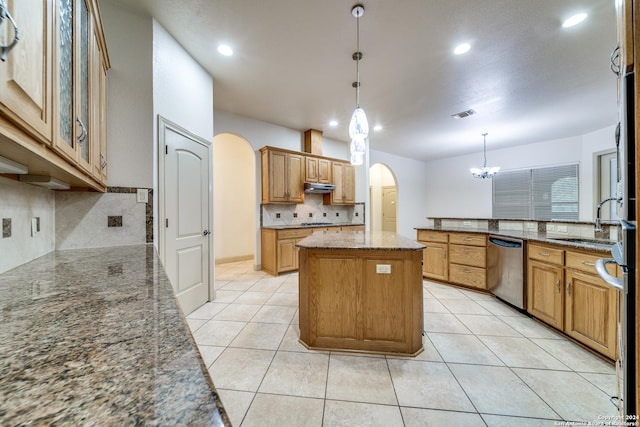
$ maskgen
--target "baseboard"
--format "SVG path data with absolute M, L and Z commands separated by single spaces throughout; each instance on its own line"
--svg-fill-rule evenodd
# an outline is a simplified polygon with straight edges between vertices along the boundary
M 248 260 L 252 260 L 254 257 L 253 253 L 248 255 L 236 256 L 232 257 L 222 258 L 216 258 L 215 261 L 215 265 L 216 265 L 235 262 Z

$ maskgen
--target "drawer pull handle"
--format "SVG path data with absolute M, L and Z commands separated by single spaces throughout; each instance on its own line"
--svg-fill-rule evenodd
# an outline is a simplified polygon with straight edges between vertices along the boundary
M 473 273 L 472 272 L 472 271 L 467 269 L 463 269 L 463 272 L 467 274 Z
M 544 257 L 548 257 L 551 255 L 548 253 L 539 252 L 539 255 Z
M 473 238 L 465 238 L 462 240 L 467 241 L 472 241 L 475 239 Z
M 560 290 L 560 281 L 562 280 L 558 279 L 556 283 L 556 288 L 558 293 L 562 292 Z
M 586 261 L 582 261 L 582 264 L 588 266 L 595 266 L 595 263 L 590 262 Z
M 467 253 L 471 253 L 473 251 L 470 249 L 464 249 L 463 252 Z
M 568 296 L 571 296 L 571 282 L 570 280 L 567 284 L 567 292 Z

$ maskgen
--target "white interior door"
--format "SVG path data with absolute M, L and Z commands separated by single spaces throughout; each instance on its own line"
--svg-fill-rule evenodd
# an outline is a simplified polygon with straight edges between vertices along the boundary
M 159 162 L 159 231 L 161 254 L 166 272 L 170 280 L 183 311 L 186 315 L 213 298 L 211 284 L 212 280 L 210 254 L 211 238 L 210 234 L 212 157 L 210 143 L 169 122 L 163 118 L 159 118 L 160 157 Z
M 385 231 L 396 232 L 397 228 L 396 221 L 396 186 L 384 186 L 382 189 L 382 209 L 383 223 L 382 230 Z

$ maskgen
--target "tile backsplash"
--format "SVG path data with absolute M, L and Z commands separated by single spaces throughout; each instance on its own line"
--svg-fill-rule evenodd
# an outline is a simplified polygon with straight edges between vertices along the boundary
M 265 204 L 261 205 L 261 226 L 274 226 L 297 225 L 309 222 L 327 222 L 343 224 L 364 224 L 364 203 L 357 203 L 352 206 L 328 205 L 323 205 L 323 196 L 319 194 L 306 194 L 304 204 Z

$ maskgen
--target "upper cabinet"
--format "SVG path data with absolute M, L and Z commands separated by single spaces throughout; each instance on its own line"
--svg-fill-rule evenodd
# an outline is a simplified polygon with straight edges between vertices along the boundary
M 303 203 L 304 199 L 304 156 L 286 151 L 264 147 L 261 149 L 262 157 L 262 203 Z
M 0 66 L 0 134 L 12 141 L 15 145 L 2 147 L 0 154 L 27 165 L 31 174 L 47 175 L 69 182 L 72 187 L 87 187 L 101 191 L 106 190 L 106 105 L 108 58 L 97 0 L 15 0 L 7 2 L 9 10 L 20 31 L 20 40 L 7 55 L 6 66 Z M 9 31 L 10 27 L 3 25 L 0 31 Z
M 9 12 L 15 22 L 20 34 L 19 40 L 7 54 L 4 62 L 0 62 L 0 112 L 38 141 L 50 143 L 52 134 L 52 83 L 51 78 L 52 56 L 51 55 L 54 2 L 39 0 L 11 0 L 6 3 Z M 7 19 L 0 27 L 0 35 L 3 40 L 14 40 L 14 29 Z
M 330 194 L 325 194 L 323 202 L 325 204 L 340 205 L 351 205 L 355 204 L 355 167 L 347 162 L 333 161 L 331 171 L 333 184 L 335 185 L 335 189 Z
M 331 177 L 330 173 L 331 169 L 331 161 L 328 159 L 310 156 L 306 156 L 305 161 L 305 182 L 329 184 L 331 181 Z

